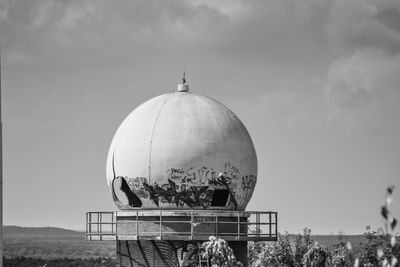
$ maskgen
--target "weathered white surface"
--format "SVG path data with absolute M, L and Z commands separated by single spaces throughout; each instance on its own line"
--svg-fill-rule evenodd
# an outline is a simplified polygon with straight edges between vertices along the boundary
M 160 197 L 158 203 L 160 208 L 204 209 L 233 209 L 244 210 L 253 192 L 257 175 L 257 160 L 255 150 L 248 132 L 236 115 L 227 108 L 218 102 L 205 96 L 187 92 L 175 92 L 156 97 L 139 106 L 121 124 L 115 135 L 110 148 L 107 161 L 107 179 L 110 186 L 114 183 L 113 162 L 115 175 L 124 177 L 130 188 L 142 201 L 142 208 L 158 208 L 149 191 L 143 186 L 143 182 L 152 185 L 156 184 L 165 190 L 172 199 Z M 226 207 L 211 207 L 204 199 L 213 197 L 208 193 L 199 194 L 196 199 L 203 201 L 201 205 L 188 206 L 187 202 L 177 201 L 173 195 L 185 191 L 185 197 L 195 199 L 192 188 L 204 189 L 208 186 L 208 190 L 225 189 L 227 185 L 231 193 Z M 218 182 L 220 172 L 229 184 Z M 176 185 L 176 189 L 172 190 L 170 180 Z

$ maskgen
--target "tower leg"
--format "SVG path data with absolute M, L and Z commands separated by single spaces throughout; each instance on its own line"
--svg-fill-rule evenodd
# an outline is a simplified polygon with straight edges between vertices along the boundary
M 203 242 L 197 241 L 170 241 L 150 240 L 128 241 L 117 240 L 117 266 L 124 267 L 195 267 L 199 266 L 199 248 Z M 246 241 L 229 241 L 228 244 L 232 249 L 236 259 L 242 263 L 244 267 L 248 267 L 247 254 L 248 250 Z
M 231 247 L 236 258 L 236 259 L 242 263 L 244 267 L 247 267 L 248 265 L 248 249 L 247 242 L 245 241 L 228 241 L 228 245 Z
M 117 240 L 117 266 L 126 267 L 184 267 L 197 267 L 199 260 L 199 242 L 181 241 L 139 240 L 140 241 L 125 241 Z

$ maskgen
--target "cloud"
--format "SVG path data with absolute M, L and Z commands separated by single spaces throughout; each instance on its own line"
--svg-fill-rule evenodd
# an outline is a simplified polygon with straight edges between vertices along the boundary
M 233 19 L 237 19 L 248 15 L 251 11 L 251 7 L 252 3 L 251 1 L 231 0 L 194 0 L 190 2 L 196 7 L 201 6 L 205 6 L 211 9 L 216 10 L 222 14 L 223 14 Z
M 378 50 L 365 50 L 363 51 L 358 51 L 349 57 L 342 58 L 335 61 L 329 67 L 327 80 L 325 86 L 326 95 L 331 103 L 340 107 L 350 108 L 359 106 L 367 103 L 370 97 L 375 97 L 382 92 L 390 90 L 399 90 L 400 79 L 398 74 L 400 73 L 400 55 L 392 56 Z
M 165 50 L 196 40 L 209 29 L 222 23 L 226 20 L 226 16 L 216 10 L 203 5 L 195 6 L 183 1 L 174 0 L 170 1 L 148 0 L 129 1 L 125 0 L 108 1 L 102 0 L 71 1 L 53 0 L 10 1 L 2 0 L 0 6 L 0 42 L 8 54 L 20 54 L 20 57 L 33 57 L 37 62 L 49 60 L 49 61 L 88 60 L 96 59 L 99 55 L 122 58 L 130 55 L 126 52 L 139 48 L 148 50 L 152 48 Z
M 320 48 L 324 41 L 323 26 L 329 7 L 329 1 L 315 1 L 300 2 L 293 0 L 246 1 L 206 0 L 187 1 L 177 0 L 166 1 L 158 0 L 117 0 L 113 1 L 99 0 L 66 1 L 60 0 L 34 0 L 28 1 L 0 0 L 0 42 L 7 52 L 30 58 L 37 63 L 51 62 L 57 64 L 77 61 L 81 63 L 95 61 L 100 57 L 116 58 L 117 61 L 146 54 L 154 55 L 154 52 L 166 53 L 182 49 L 199 53 L 211 53 L 244 61 L 264 61 L 269 58 L 277 58 L 281 60 L 313 60 L 318 53 L 322 53 Z
M 374 135 L 399 134 L 400 130 L 398 116 L 400 109 L 398 104 L 400 100 L 400 90 L 399 86 L 400 82 L 400 54 L 395 55 L 391 55 L 379 50 L 360 50 L 348 57 L 344 57 L 336 60 L 330 65 L 324 88 L 326 107 L 323 117 L 327 127 L 334 129 L 346 130 L 347 134 L 370 135 Z
M 228 60 L 221 67 L 231 63 L 230 70 L 242 75 L 244 67 L 249 74 L 253 68 L 259 77 L 268 72 L 272 89 L 276 80 L 290 79 L 289 86 L 291 91 L 302 85 L 294 81 L 303 81 L 303 85 L 326 71 L 327 77 L 322 87 L 330 104 L 343 108 L 362 106 L 369 102 L 376 87 L 391 87 L 396 76 L 391 73 L 398 70 L 397 55 L 400 51 L 400 3 L 395 0 L 348 1 L 344 0 L 324 1 L 316 0 L 301 2 L 294 0 L 244 1 L 232 0 L 196 0 L 192 2 L 177 0 L 166 1 L 160 0 L 87 0 L 79 1 L 45 0 L 17 1 L 13 0 L 0 0 L 0 41 L 6 52 L 6 61 L 16 65 L 80 65 L 118 62 L 138 62 L 142 64 L 148 60 L 156 61 L 159 57 L 188 50 L 199 62 L 206 55 L 216 62 Z
M 346 110 L 348 116 L 348 111 L 369 106 L 380 106 L 382 109 L 385 104 L 390 102 L 388 98 L 398 95 L 394 92 L 399 92 L 400 54 L 400 2 L 392 0 L 378 1 L 362 1 L 358 0 L 350 1 L 336 0 L 332 4 L 329 14 L 329 19 L 325 30 L 338 56 L 328 65 L 326 81 L 323 86 L 326 98 L 332 109 L 329 113 L 328 118 L 336 117 Z
M 396 53 L 400 52 L 400 2 L 395 0 L 387 1 L 373 1 L 355 0 L 353 1 L 339 0 L 334 1 L 330 10 L 329 20 L 326 26 L 327 35 L 334 45 L 346 50 L 351 51 L 362 48 L 369 49 L 382 49 L 391 53 Z

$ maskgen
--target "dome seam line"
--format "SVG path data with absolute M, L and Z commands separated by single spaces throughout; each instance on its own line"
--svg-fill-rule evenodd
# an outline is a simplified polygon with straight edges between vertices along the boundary
M 148 171 L 148 182 L 150 185 L 151 179 L 151 169 L 152 151 L 153 141 L 155 130 L 158 120 L 160 114 L 162 109 L 166 103 L 173 95 L 173 94 L 166 99 L 164 101 L 161 105 L 160 108 L 157 113 L 154 123 L 150 140 L 149 156 Z

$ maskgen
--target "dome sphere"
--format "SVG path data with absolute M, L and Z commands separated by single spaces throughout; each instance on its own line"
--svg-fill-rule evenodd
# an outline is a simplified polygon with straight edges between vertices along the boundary
M 235 114 L 222 104 L 205 96 L 188 92 L 174 92 L 153 98 L 139 106 L 122 122 L 115 135 L 111 144 L 107 160 L 107 180 L 114 200 L 119 209 L 207 209 L 244 210 L 251 198 L 257 180 L 257 157 L 250 135 L 243 124 Z

